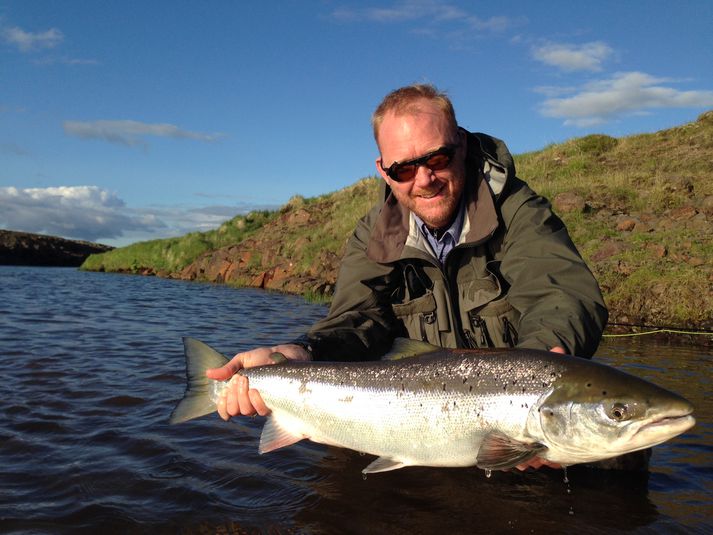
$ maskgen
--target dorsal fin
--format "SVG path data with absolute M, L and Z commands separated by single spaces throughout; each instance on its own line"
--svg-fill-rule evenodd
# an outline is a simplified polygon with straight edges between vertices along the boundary
M 422 354 L 429 353 L 442 349 L 440 347 L 421 341 L 405 338 L 395 338 L 395 339 L 389 352 L 381 358 L 384 360 L 397 360 L 417 356 Z

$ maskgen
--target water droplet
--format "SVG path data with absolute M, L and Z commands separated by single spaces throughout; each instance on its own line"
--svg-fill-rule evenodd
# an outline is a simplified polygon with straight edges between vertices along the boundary
M 574 515 L 575 513 L 573 509 L 573 507 L 570 507 L 569 511 L 569 515 Z
M 367 474 L 366 472 L 362 472 L 362 478 L 365 482 L 367 479 Z
M 566 484 L 570 483 L 569 482 L 567 471 L 567 467 L 563 467 L 564 477 L 563 482 Z
M 486 478 L 490 478 L 492 474 L 492 470 L 488 469 L 485 469 L 485 474 Z

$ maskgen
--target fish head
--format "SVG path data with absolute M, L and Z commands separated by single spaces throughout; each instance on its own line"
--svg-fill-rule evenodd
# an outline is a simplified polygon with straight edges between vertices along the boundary
M 692 404 L 681 396 L 639 378 L 607 366 L 585 361 L 586 365 L 565 369 L 552 384 L 552 388 L 543 397 L 537 412 L 537 422 L 548 450 L 543 456 L 548 460 L 565 465 L 602 460 L 657 445 L 690 429 L 695 423 Z

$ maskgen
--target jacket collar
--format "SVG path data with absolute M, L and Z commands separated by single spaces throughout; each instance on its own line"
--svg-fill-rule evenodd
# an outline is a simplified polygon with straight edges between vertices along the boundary
M 486 171 L 498 194 L 505 191 L 509 176 L 516 176 L 513 160 L 503 142 L 484 134 L 469 133 L 466 160 L 466 185 L 463 192 L 466 196 L 466 216 L 459 244 L 477 244 L 488 239 L 498 227 L 499 222 L 495 196 L 484 173 Z M 423 242 L 418 235 L 409 236 L 418 230 L 409 210 L 400 205 L 387 185 L 382 192 L 386 198 L 378 216 L 367 246 L 367 256 L 375 262 L 384 263 L 394 262 L 406 256 L 404 249 L 412 243 L 418 244 Z

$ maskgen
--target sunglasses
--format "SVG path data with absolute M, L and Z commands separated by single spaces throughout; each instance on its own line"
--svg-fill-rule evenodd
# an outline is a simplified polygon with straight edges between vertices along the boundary
M 384 168 L 382 160 L 380 164 L 385 173 L 393 180 L 397 182 L 405 182 L 413 180 L 420 166 L 426 167 L 432 171 L 439 171 L 447 168 L 450 164 L 456 151 L 456 145 L 446 145 L 421 157 L 403 162 L 396 162 L 387 168 Z

